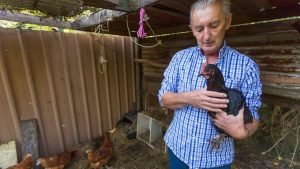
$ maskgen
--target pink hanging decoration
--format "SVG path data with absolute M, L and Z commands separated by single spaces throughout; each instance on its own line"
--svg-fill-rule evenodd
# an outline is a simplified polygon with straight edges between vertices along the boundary
M 144 32 L 143 21 L 143 20 L 145 16 L 145 11 L 142 7 L 140 10 L 140 17 L 139 26 L 140 26 L 138 31 L 137 34 L 138 37 L 143 39 L 144 38 L 147 36 L 147 33 Z

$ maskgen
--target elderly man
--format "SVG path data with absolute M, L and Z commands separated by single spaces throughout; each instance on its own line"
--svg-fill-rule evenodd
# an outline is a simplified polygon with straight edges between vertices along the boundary
M 161 106 L 175 110 L 174 117 L 165 136 L 165 141 L 168 147 L 168 151 L 171 169 L 205 168 L 220 169 L 230 169 L 234 156 L 234 148 L 233 139 L 244 139 L 252 135 L 256 130 L 259 124 L 259 117 L 258 110 L 261 104 L 261 86 L 259 69 L 256 63 L 248 57 L 227 46 L 224 40 L 225 33 L 230 27 L 232 16 L 230 12 L 230 0 L 198 0 L 191 6 L 190 17 L 190 26 L 194 36 L 196 38 L 198 46 L 182 50 L 176 53 L 165 71 L 159 95 Z M 253 118 L 253 122 L 249 124 L 243 124 L 243 110 L 236 116 L 228 115 L 221 110 L 226 107 L 228 101 L 225 94 L 206 90 L 206 83 L 204 77 L 198 76 L 205 62 L 209 64 L 216 64 L 222 72 L 225 79 L 226 87 L 240 90 L 243 94 L 246 100 L 246 105 L 251 111 Z M 219 133 L 215 126 L 220 128 L 230 135 L 223 140 L 218 149 L 213 149 L 210 141 Z M 217 112 L 216 119 L 209 118 L 207 111 Z

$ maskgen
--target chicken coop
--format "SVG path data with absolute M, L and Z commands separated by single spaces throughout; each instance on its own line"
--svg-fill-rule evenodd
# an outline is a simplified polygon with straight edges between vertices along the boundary
M 105 132 L 115 129 L 118 122 L 129 112 L 139 112 L 145 110 L 149 93 L 156 95 L 160 87 L 163 77 L 163 73 L 172 57 L 178 51 L 188 47 L 198 45 L 189 27 L 189 15 L 190 7 L 194 0 L 103 0 L 99 1 L 89 0 L 0 0 L 0 132 L 0 145 L 15 140 L 15 148 L 18 161 L 29 152 L 24 144 L 30 143 L 35 152 L 36 158 L 53 155 L 66 151 L 71 151 L 77 145 L 102 136 Z M 230 46 L 252 58 L 259 65 L 263 87 L 263 109 L 268 109 L 268 113 L 260 113 L 265 119 L 262 128 L 276 123 L 269 120 L 278 118 L 277 129 L 282 131 L 269 138 L 276 138 L 280 141 L 290 137 L 287 144 L 293 145 L 283 151 L 291 150 L 286 158 L 292 166 L 300 166 L 299 152 L 300 88 L 300 0 L 231 0 L 231 9 L 233 14 L 232 25 L 226 33 L 226 43 Z M 159 107 L 159 103 L 155 100 L 154 107 Z M 143 37 L 137 35 L 146 32 Z

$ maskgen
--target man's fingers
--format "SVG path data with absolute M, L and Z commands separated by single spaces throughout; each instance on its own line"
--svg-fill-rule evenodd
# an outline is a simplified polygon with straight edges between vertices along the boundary
M 229 101 L 226 97 L 222 98 L 216 97 L 212 97 L 207 95 L 203 95 L 202 97 L 201 95 L 202 101 L 204 101 L 217 104 L 225 104 L 229 103 Z
M 228 99 L 224 99 L 214 98 L 208 98 L 208 101 L 215 104 L 226 104 L 230 101 Z
M 221 110 L 222 109 L 208 107 L 207 106 L 203 106 L 203 110 L 204 109 L 211 112 L 220 112 Z
M 216 115 L 220 113 L 222 113 L 226 115 L 227 115 L 226 112 L 225 112 L 220 108 L 216 108 L 207 106 L 203 106 L 202 108 L 210 112 L 215 112 L 216 114 Z
M 220 109 L 222 109 L 226 108 L 229 101 L 229 100 L 225 98 L 227 97 L 226 94 L 217 92 L 209 91 L 201 89 L 202 90 L 198 90 L 197 93 L 195 91 L 196 96 L 194 100 L 194 105 L 198 105 L 195 107 L 199 107 L 209 111 L 216 112 L 223 111 Z
M 211 108 L 218 109 L 226 108 L 227 106 L 227 104 L 217 104 L 208 102 L 204 102 L 203 105 L 203 106 Z
M 210 97 L 221 98 L 225 98 L 228 96 L 224 93 L 222 93 L 213 91 L 209 91 L 205 90 L 205 94 Z

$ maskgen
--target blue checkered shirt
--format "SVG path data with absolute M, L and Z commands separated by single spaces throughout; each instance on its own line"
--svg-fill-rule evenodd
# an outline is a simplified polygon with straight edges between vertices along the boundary
M 193 169 L 210 168 L 217 167 L 229 164 L 233 162 L 234 154 L 234 148 L 233 139 L 227 136 L 221 143 L 219 149 L 213 149 L 210 142 L 218 133 L 208 115 L 208 111 L 188 105 L 186 106 L 175 110 L 174 117 L 164 138 L 167 145 L 181 161 L 185 162 L 189 167 Z M 219 53 L 219 57 L 216 64 L 222 72 L 225 80 L 226 87 L 241 90 L 246 99 L 246 103 L 252 114 L 255 119 L 259 119 L 258 109 L 261 105 L 261 101 L 260 97 L 262 93 L 262 88 L 259 69 L 256 63 L 248 57 L 231 48 L 224 43 L 224 44 Z M 166 70 L 165 71 L 163 80 L 158 95 L 160 101 L 165 92 L 172 92 L 176 93 L 190 91 L 206 87 L 206 82 L 205 78 L 199 75 L 202 65 L 202 63 L 206 61 L 205 57 L 201 52 L 198 47 L 193 47 L 179 51 L 175 54 Z

